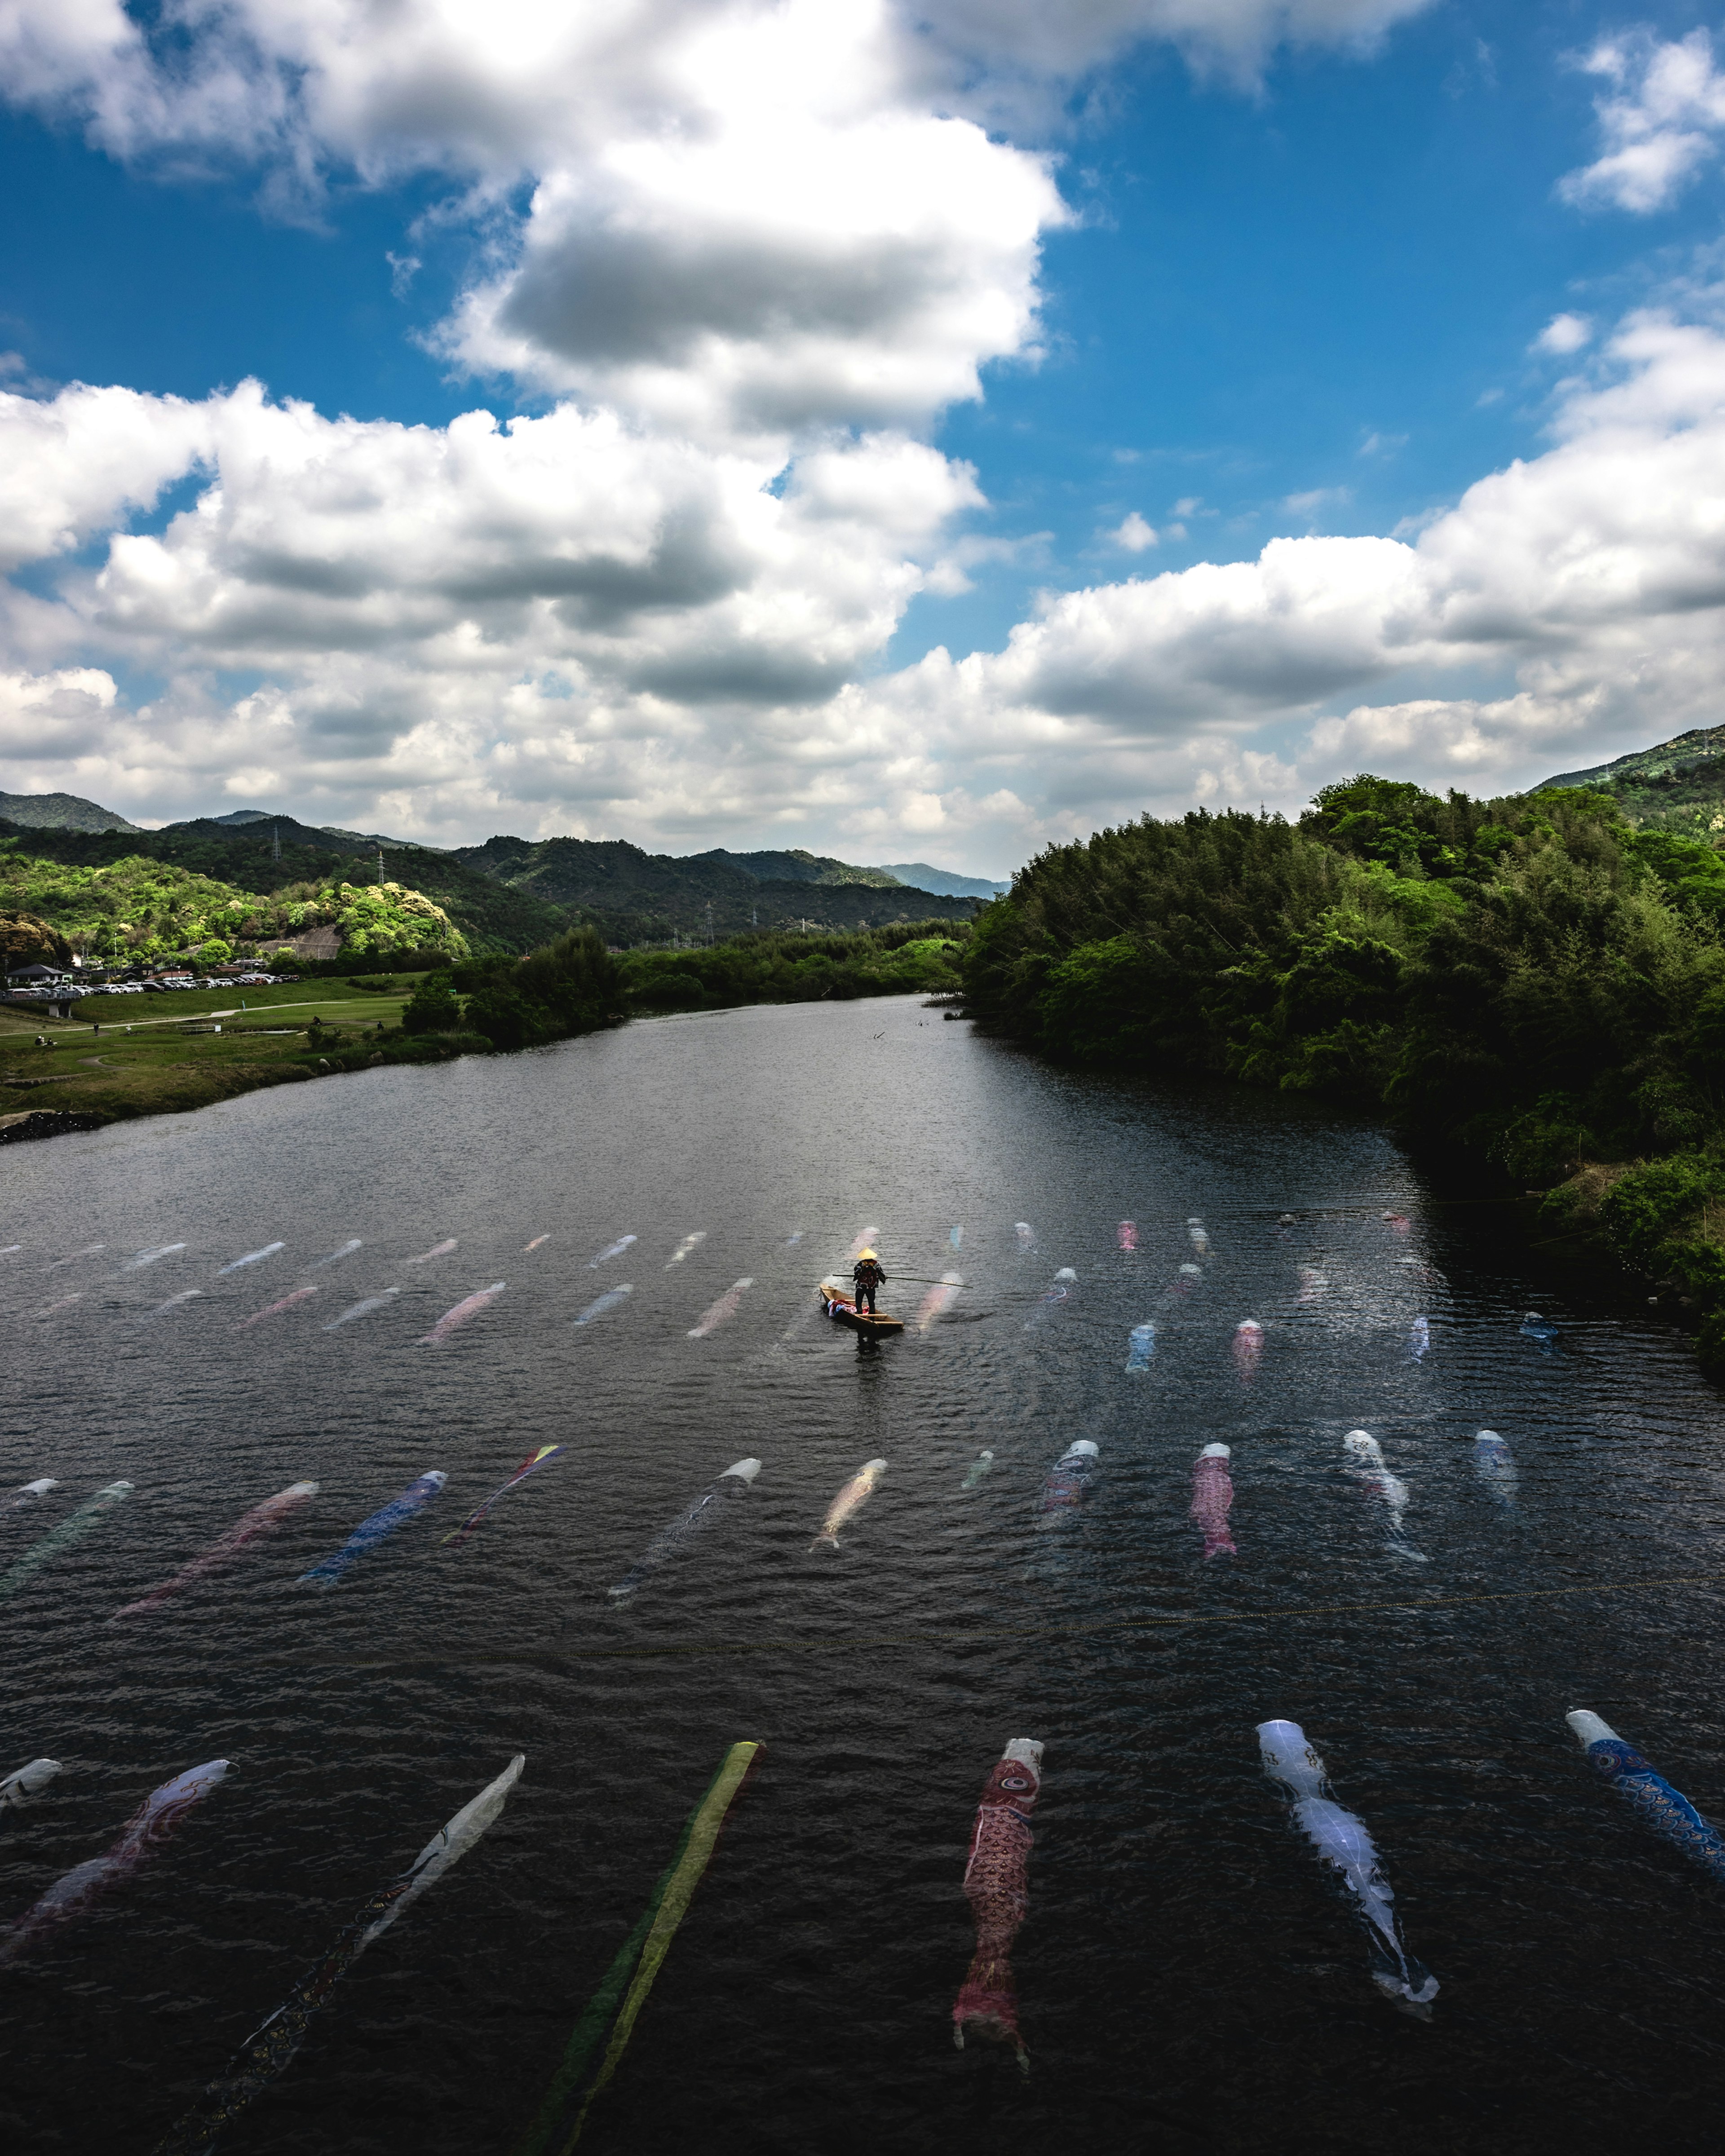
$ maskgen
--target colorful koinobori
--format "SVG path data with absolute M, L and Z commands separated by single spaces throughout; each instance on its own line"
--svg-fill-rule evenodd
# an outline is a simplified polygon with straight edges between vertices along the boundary
M 937 1318 L 945 1312 L 964 1284 L 963 1276 L 956 1271 L 949 1271 L 943 1275 L 940 1282 L 930 1287 L 918 1311 L 916 1322 L 918 1332 L 926 1332 Z
M 316 1269 L 338 1260 L 362 1247 L 362 1239 L 352 1237 L 324 1256 L 314 1261 L 311 1269 Z
M 703 1338 L 710 1335 L 734 1315 L 744 1294 L 753 1284 L 752 1276 L 742 1276 L 722 1296 L 706 1310 L 695 1326 L 688 1330 L 687 1337 Z
M 1157 1335 L 1154 1322 L 1147 1321 L 1132 1327 L 1128 1339 L 1128 1356 L 1123 1368 L 1127 1374 L 1147 1372 L 1157 1352 Z
M 625 1251 L 638 1240 L 634 1234 L 625 1234 L 610 1244 L 589 1261 L 588 1269 L 595 1269 Z
M 885 1457 L 868 1460 L 840 1489 L 829 1508 L 819 1534 L 810 1546 L 811 1552 L 824 1547 L 839 1548 L 838 1531 L 864 1504 L 887 1470 L 888 1463 Z
M 665 1264 L 664 1269 L 668 1270 L 682 1263 L 706 1238 L 706 1230 L 691 1232 L 681 1240 Z
M 499 1776 L 453 1816 L 430 1840 L 410 1867 L 374 1894 L 347 1924 L 327 1953 L 300 1981 L 193 2107 L 157 2145 L 154 2156 L 205 2156 L 234 2119 L 290 2063 L 315 2014 L 359 1956 L 480 1838 L 499 1815 L 525 1764 L 525 1754 L 516 1754 Z
M 1393 1893 L 1381 1871 L 1370 1835 L 1363 1821 L 1335 1802 L 1329 1792 L 1324 1763 L 1295 1722 L 1272 1719 L 1257 1726 L 1265 1772 L 1286 1786 L 1293 1798 L 1293 1817 L 1323 1858 L 1341 1873 L 1365 1922 L 1373 1954 L 1374 1983 L 1388 1995 L 1422 2005 L 1435 1996 L 1439 1984 L 1404 1948 L 1392 1908 Z
M 284 1241 L 277 1240 L 239 1257 L 218 1269 L 218 1278 L 264 1261 L 285 1247 Z
M 0 1810 L 21 1808 L 44 1788 L 63 1770 L 61 1763 L 45 1756 L 34 1758 L 0 1780 Z
M 439 1344 L 454 1331 L 492 1302 L 506 1290 L 506 1282 L 498 1281 L 485 1288 L 474 1292 L 448 1311 L 425 1335 L 420 1337 L 416 1344 Z
M 513 2156 L 567 2156 L 580 2138 L 590 2107 L 614 2075 L 661 1965 L 712 1855 L 726 1814 L 762 1747 L 745 1740 L 731 1745 L 712 1783 L 685 1826 L 670 1865 L 658 1881 L 645 1910 L 578 2021 L 547 2094 Z M 608 2041 L 593 2081 L 582 2092 L 589 2063 L 608 2030 Z
M 442 1538 L 442 1545 L 460 1545 L 482 1522 L 501 1497 L 547 1462 L 560 1455 L 565 1448 L 560 1445 L 549 1445 L 538 1448 L 514 1473 L 456 1528 Z
M 365 1298 L 345 1310 L 322 1327 L 325 1332 L 331 1332 L 362 1317 L 388 1304 L 403 1292 L 400 1286 L 393 1286 Z
M 0 1516 L 23 1509 L 38 1502 L 51 1490 L 59 1486 L 58 1478 L 44 1476 L 18 1486 L 3 1502 L 0 1502 Z
M 397 1497 L 370 1516 L 356 1528 L 341 1548 L 300 1575 L 300 1584 L 309 1583 L 326 1589 L 336 1586 L 357 1559 L 401 1527 L 441 1491 L 449 1478 L 444 1471 L 434 1470 L 421 1475 Z
M 585 1326 L 623 1304 L 634 1292 L 633 1284 L 625 1283 L 614 1288 L 600 1296 L 583 1311 L 573 1322 L 578 1325 Z
M 80 1915 L 100 1892 L 130 1877 L 190 1808 L 223 1779 L 231 1762 L 218 1758 L 187 1770 L 155 1789 L 126 1825 L 117 1840 L 104 1856 L 83 1862 L 57 1881 L 0 1938 L 0 1966 L 10 1965 L 45 1933 Z
M 1357 1430 L 1348 1434 L 1343 1441 L 1351 1471 L 1356 1475 L 1367 1495 L 1382 1503 L 1389 1518 L 1389 1537 L 1387 1547 L 1396 1555 L 1420 1563 L 1429 1562 L 1423 1554 L 1412 1548 L 1403 1537 L 1403 1515 L 1411 1496 L 1407 1486 L 1389 1469 L 1377 1441 L 1365 1430 Z
M 1644 1758 L 1593 1712 L 1577 1709 L 1564 1717 L 1592 1763 L 1633 1806 L 1646 1825 L 1705 1868 L 1716 1880 L 1725 1882 L 1725 1839 L 1688 1799 L 1654 1769 Z
M 961 1488 L 967 1491 L 975 1488 L 992 1471 L 994 1462 L 994 1455 L 992 1449 L 983 1448 L 968 1468 Z
M 1235 1556 L 1238 1553 L 1230 1531 L 1230 1517 L 1234 1493 L 1229 1467 L 1230 1448 L 1218 1442 L 1205 1445 L 1194 1466 L 1190 1514 L 1204 1531 L 1205 1560 L 1221 1555 Z
M 459 1238 L 450 1237 L 435 1245 L 422 1254 L 405 1259 L 403 1263 L 407 1265 L 419 1265 L 441 1256 L 452 1253 L 459 1246 Z
M 153 1610 L 190 1584 L 227 1564 L 253 1541 L 270 1532 L 300 1505 L 317 1495 L 321 1486 L 316 1481 L 298 1481 L 250 1510 L 202 1555 L 190 1561 L 177 1573 L 144 1596 L 121 1608 L 110 1622 Z
M 1516 1464 L 1507 1444 L 1499 1433 L 1488 1430 L 1480 1430 L 1473 1440 L 1475 1473 L 1490 1491 L 1500 1505 L 1508 1511 L 1514 1507 L 1518 1476 Z
M 727 1502 L 744 1496 L 762 1468 L 758 1458 L 746 1457 L 726 1470 L 687 1509 L 656 1536 L 634 1565 L 608 1593 L 614 1602 L 631 1595 L 644 1578 L 674 1557 L 694 1535 L 719 1514 Z
M 1265 1337 L 1263 1327 L 1256 1318 L 1248 1317 L 1240 1321 L 1235 1329 L 1233 1343 L 1233 1357 L 1242 1379 L 1250 1379 L 1263 1351 Z
M 235 1329 L 245 1329 L 305 1301 L 321 1291 L 316 1285 L 311 1285 L 297 1289 L 249 1317 L 237 1322 Z
M 0 1578 L 0 1599 L 18 1592 L 39 1570 L 97 1526 L 105 1515 L 130 1495 L 134 1486 L 131 1481 L 121 1480 L 104 1487 L 87 1500 L 52 1530 L 22 1553 Z
M 1051 1312 L 1069 1299 L 1072 1290 L 1077 1285 L 1077 1275 L 1072 1267 L 1062 1267 L 1058 1270 L 1050 1287 L 1045 1292 L 1023 1328 L 1028 1332 L 1040 1326 Z
M 1036 1523 L 1040 1527 L 1053 1527 L 1076 1512 L 1087 1498 L 1096 1469 L 1100 1447 L 1091 1440 L 1076 1440 L 1047 1473 L 1040 1500 Z
M 963 2049 L 967 2034 L 1014 2046 L 1020 2069 L 1028 2072 L 1028 2054 L 1019 2028 L 1015 1981 L 1009 1957 L 1028 1907 L 1028 1865 L 1033 1839 L 1030 1820 L 1040 1791 L 1043 1743 L 1017 1738 L 1009 1742 L 986 1784 L 974 1821 L 963 1879 L 963 1890 L 972 1908 L 977 1935 L 974 1955 L 952 2010 L 954 2045 Z

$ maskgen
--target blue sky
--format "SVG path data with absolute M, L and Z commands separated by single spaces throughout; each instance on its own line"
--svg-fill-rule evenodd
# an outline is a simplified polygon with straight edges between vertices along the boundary
M 449 839 L 566 829 L 670 847 L 782 843 L 1004 873 L 1039 844 L 1132 814 L 1264 799 L 1286 808 L 1358 764 L 1492 790 L 1617 752 L 1716 716 L 1713 427 L 1725 393 L 1716 325 L 1724 81 L 1693 9 L 1234 0 L 1209 10 L 1150 0 L 1078 10 L 1053 51 L 1030 9 L 953 8 L 921 42 L 888 8 L 637 8 L 614 95 L 591 92 L 595 52 L 525 6 L 501 23 L 522 64 L 477 81 L 490 14 L 466 0 L 413 0 L 428 43 L 469 61 L 471 110 L 430 100 L 413 52 L 324 50 L 294 0 L 254 0 L 165 59 L 122 14 L 79 45 L 44 0 L 27 0 L 0 121 L 0 331 L 20 508 L 1 629 L 0 785 L 87 792 L 146 821 L 270 799 L 305 813 Z M 479 408 L 517 424 L 463 460 L 449 423 Z M 535 89 L 536 66 L 581 69 L 573 117 Z M 721 148 L 673 171 L 662 150 L 706 128 Z

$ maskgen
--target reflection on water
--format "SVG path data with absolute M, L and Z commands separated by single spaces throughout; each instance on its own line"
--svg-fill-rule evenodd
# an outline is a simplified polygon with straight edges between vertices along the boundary
M 1433 1189 L 1381 1130 L 1274 1096 L 1154 1089 L 1059 1072 L 896 1001 L 666 1019 L 514 1058 L 368 1073 L 8 1152 L 0 1276 L 8 1376 L 0 1502 L 0 1625 L 8 1681 L 0 1778 L 39 1758 L 62 1769 L 0 1825 L 0 1910 L 20 1916 L 189 1769 L 232 1763 L 141 1862 L 0 1974 L 0 2123 L 18 2148 L 150 2150 L 376 1892 L 520 1751 L 526 1766 L 484 1843 L 353 1968 L 290 2066 L 223 2134 L 223 2153 L 511 2151 L 730 1746 L 762 1747 L 582 2143 L 600 2152 L 997 2150 L 1004 2134 L 1089 2149 L 1263 2145 L 1438 2151 L 1567 2146 L 1580 2122 L 1713 2146 L 1725 1957 L 1719 1889 L 1604 1783 L 1563 1723 L 1579 1707 L 1620 1731 L 1703 1813 L 1725 1816 L 1725 1741 L 1712 1645 L 1722 1525 L 1718 1404 L 1669 1329 L 1568 1286 L 1511 1241 L 1499 1207 Z M 963 1878 L 978 1789 L 1014 1738 L 1041 1744 L 1031 1904 L 1010 1951 L 1028 2079 L 1007 2046 L 952 2043 L 952 2007 L 977 1943 Z M 1349 1892 L 1289 1819 L 1255 1732 L 1288 1722 L 1330 1763 L 1441 1992 L 1416 2013 L 1373 1988 Z M 879 1346 L 824 1322 L 813 1289 L 875 1246 L 906 1333 Z M 200 1564 L 271 1503 L 311 1482 L 230 1561 Z M 882 1460 L 833 1542 L 810 1532 Z M 295 1584 L 342 1558 L 339 1594 Z M 546 1447 L 531 1485 L 485 1510 Z

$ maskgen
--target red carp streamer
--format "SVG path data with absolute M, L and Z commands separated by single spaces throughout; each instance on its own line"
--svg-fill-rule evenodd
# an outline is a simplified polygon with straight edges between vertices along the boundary
M 295 1306 L 316 1295 L 320 1291 L 315 1285 L 298 1289 L 245 1319 L 238 1322 L 235 1329 L 246 1329 L 266 1318 Z
M 977 1949 L 952 2010 L 955 2046 L 963 2049 L 967 2028 L 981 2038 L 1014 2045 L 1021 2069 L 1028 2071 L 1028 2055 L 1018 2026 L 1016 1990 L 1009 1954 L 1028 1908 L 1028 1862 L 1033 1839 L 1029 1821 L 1040 1789 L 1040 1741 L 1016 1738 L 1009 1742 L 985 1786 L 973 1832 L 963 1887 L 974 1913 Z
M 1205 1445 L 1194 1466 L 1190 1514 L 1204 1532 L 1204 1558 L 1239 1554 L 1230 1532 L 1229 1520 L 1234 1493 L 1229 1467 L 1230 1448 L 1219 1443 Z
M 1122 1220 L 1118 1224 L 1117 1234 L 1117 1246 L 1122 1251 L 1135 1251 L 1138 1246 L 1138 1233 L 1136 1223 L 1131 1220 Z
M 299 1481 L 249 1511 L 208 1549 L 145 1596 L 121 1608 L 110 1621 L 148 1613 L 191 1584 L 230 1563 L 251 1543 L 275 1529 L 298 1507 L 319 1494 L 320 1484 L 315 1481 Z

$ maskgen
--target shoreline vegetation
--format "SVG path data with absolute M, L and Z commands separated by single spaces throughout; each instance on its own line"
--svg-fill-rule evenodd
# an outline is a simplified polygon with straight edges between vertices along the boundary
M 613 953 L 593 927 L 571 928 L 522 958 L 497 954 L 433 967 L 424 952 L 410 954 L 413 971 L 370 970 L 350 959 L 299 967 L 300 978 L 267 988 L 222 986 L 146 998 L 95 993 L 80 1001 L 77 1019 L 58 1022 L 26 1006 L 0 1011 L 0 1143 L 79 1130 L 147 1114 L 182 1112 L 274 1085 L 398 1064 L 420 1064 L 546 1045 L 644 1016 L 701 1011 L 756 1003 L 839 1000 L 884 993 L 955 994 L 961 984 L 957 964 L 969 927 L 944 918 L 832 937 L 761 931 L 704 948 Z
M 1483 801 L 1365 775 L 1323 789 L 1298 821 L 1235 812 L 1141 821 L 1045 851 L 981 918 L 962 957 L 966 1013 L 984 1029 L 1070 1063 L 1208 1075 L 1327 1097 L 1383 1115 L 1411 1137 L 1484 1157 L 1538 1198 L 1540 1224 L 1554 1236 L 1583 1236 L 1676 1295 L 1698 1323 L 1697 1356 L 1708 1376 L 1725 1378 L 1725 861 L 1707 839 L 1632 825 L 1609 793 L 1568 786 Z

